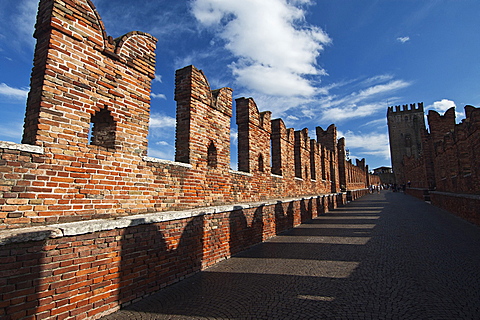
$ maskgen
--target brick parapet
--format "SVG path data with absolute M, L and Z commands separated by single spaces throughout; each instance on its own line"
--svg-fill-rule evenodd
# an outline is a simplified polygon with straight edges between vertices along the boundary
M 294 132 L 294 153 L 295 173 L 295 177 L 307 180 L 311 179 L 311 172 L 310 168 L 311 164 L 310 153 L 310 139 L 308 135 L 308 128 L 303 129 Z
M 271 168 L 272 173 L 288 178 L 293 178 L 294 174 L 294 147 L 295 141 L 293 128 L 286 128 L 286 127 L 282 119 L 275 119 L 271 121 L 272 129 L 272 170 Z
M 126 215 L 158 211 L 176 210 L 207 205 L 226 204 L 241 201 L 257 201 L 263 199 L 298 196 L 304 194 L 320 194 L 329 192 L 331 186 L 324 181 L 300 181 L 268 174 L 249 174 L 229 171 L 225 174 L 219 176 L 216 170 L 199 170 L 188 164 L 157 159 L 149 157 L 131 162 L 120 162 L 113 156 L 98 154 L 93 157 L 74 157 L 48 153 L 42 154 L 22 150 L 33 146 L 17 145 L 18 149 L 5 149 L 0 153 L 2 166 L 0 184 L 2 193 L 0 212 L 3 228 L 13 228 L 101 218 L 113 218 Z
M 155 56 L 154 52 L 156 39 L 146 33 L 132 32 L 124 36 L 117 42 L 109 41 L 97 12 L 91 1 L 67 1 L 63 3 L 45 0 L 40 2 L 35 34 L 37 45 L 35 52 L 35 60 L 31 81 L 31 91 L 28 97 L 23 142 L 48 147 L 69 146 L 80 149 L 89 147 L 89 129 L 95 115 L 102 110 L 109 113 L 112 119 L 112 127 L 105 135 L 116 133 L 115 137 L 105 147 L 111 150 L 120 150 L 125 153 L 146 154 L 151 80 L 154 76 Z
M 311 179 L 316 181 L 317 179 L 320 180 L 322 179 L 321 152 L 320 149 L 321 148 L 318 142 L 314 139 L 310 139 L 310 165 Z
M 238 168 L 240 171 L 251 172 L 255 171 L 262 172 L 269 174 L 270 170 L 271 156 L 270 152 L 271 148 L 270 144 L 272 131 L 271 116 L 271 111 L 259 112 L 257 106 L 252 98 L 240 98 L 236 100 L 236 122 L 238 126 Z
M 240 202 L 329 193 L 339 190 L 336 148 L 336 128 L 332 125 L 325 131 L 317 127 L 317 143 L 309 139 L 305 128 L 296 140 L 294 130 L 286 128 L 282 120 L 270 120 L 271 112 L 259 112 L 253 99 L 237 98 L 238 117 L 240 141 L 248 147 L 240 147 L 240 161 L 247 160 L 246 168 L 239 164 L 239 169 L 253 175 L 233 174 L 230 169 L 230 122 L 232 114 L 232 88 L 212 90 L 203 72 L 192 65 L 178 70 L 176 76 L 175 99 L 177 103 L 176 162 L 160 161 L 146 156 L 150 101 L 150 87 L 154 72 L 156 38 L 141 32 L 131 32 L 116 39 L 107 36 L 100 17 L 90 0 L 41 0 L 35 34 L 37 42 L 35 63 L 31 79 L 32 87 L 26 109 L 24 144 L 13 146 L 7 143 L 0 143 L 0 229 L 45 225 L 93 219 L 114 218 L 137 214 Z M 317 166 L 322 175 L 313 179 L 312 172 Z M 294 179 L 296 162 L 302 180 Z
M 422 199 L 422 190 L 430 190 L 430 197 L 433 204 L 458 215 L 474 223 L 479 223 L 480 212 L 475 208 L 479 207 L 477 198 L 480 193 L 480 153 L 480 132 L 479 128 L 480 118 L 480 109 L 472 106 L 465 106 L 465 112 L 466 118 L 456 125 L 455 118 L 455 108 L 451 108 L 442 115 L 435 111 L 430 110 L 428 116 L 429 132 L 417 128 L 417 134 L 422 136 L 422 154 L 418 156 L 403 156 L 403 165 L 400 169 L 401 174 L 398 183 L 403 184 L 410 182 L 411 188 L 407 192 Z M 394 155 L 392 150 L 392 160 Z
M 75 236 L 103 231 L 108 231 L 146 224 L 158 223 L 186 219 L 199 216 L 230 212 L 238 210 L 257 209 L 261 207 L 280 205 L 304 201 L 327 198 L 337 197 L 339 194 L 325 194 L 318 196 L 310 196 L 298 198 L 287 198 L 271 199 L 267 201 L 262 201 L 239 203 L 217 206 L 202 207 L 184 210 L 156 212 L 120 217 L 113 219 L 96 219 L 56 224 L 45 226 L 0 230 L 0 246 L 15 243 L 23 243 L 33 241 L 42 241 L 50 238 L 55 239 L 65 237 Z
M 346 190 L 364 189 L 368 187 L 368 181 L 367 176 L 371 174 L 369 174 L 367 169 L 363 167 L 359 167 L 351 163 L 351 161 L 345 161 L 345 184 L 344 186 Z
M 442 116 L 437 112 L 433 110 L 429 111 L 427 116 L 428 120 L 428 125 L 430 130 L 430 134 L 435 142 L 439 140 L 443 140 L 445 134 L 455 129 L 455 106 L 446 111 L 444 115 Z
M 460 124 L 455 124 L 455 111 L 453 107 L 442 116 L 431 110 L 428 116 L 430 133 L 425 135 L 424 142 L 424 152 L 421 158 L 404 157 L 405 181 L 411 180 L 412 186 L 428 188 L 439 191 L 460 193 L 479 194 L 480 188 L 476 182 L 480 180 L 477 151 L 480 145 L 478 125 L 480 117 L 475 116 L 479 109 L 471 106 L 466 106 L 466 118 Z
M 470 222 L 480 226 L 480 195 L 452 193 L 453 192 L 446 192 L 430 191 L 430 197 L 432 204 L 436 206 L 444 209 Z
M 232 89 L 224 88 L 212 91 L 207 79 L 201 70 L 196 69 L 193 65 L 176 71 L 175 99 L 177 103 L 177 109 L 176 148 L 175 161 L 189 163 L 196 166 L 204 167 L 208 166 L 226 170 L 230 167 L 230 121 L 232 114 Z M 215 155 L 211 160 L 207 156 L 210 150 L 214 150 Z
M 331 151 L 332 151 L 336 152 L 337 138 L 337 129 L 334 124 L 332 124 L 325 130 L 320 127 L 316 127 L 316 131 L 317 141 Z
M 265 202 L 206 208 L 179 212 L 157 213 L 112 219 L 76 222 L 42 227 L 0 231 L 0 300 L 0 316 L 15 319 L 28 319 L 34 316 L 44 319 L 70 318 L 75 319 L 97 319 L 101 316 L 116 311 L 121 306 L 135 301 L 252 246 L 296 225 L 322 214 L 346 202 L 346 194 L 329 194 L 324 196 L 274 200 Z
M 202 71 L 190 66 L 177 71 L 175 94 L 177 108 L 176 162 L 146 157 L 150 102 L 150 87 L 154 74 L 156 38 L 141 32 L 131 32 L 117 39 L 107 36 L 98 13 L 90 0 L 41 0 L 35 34 L 37 44 L 25 120 L 23 145 L 0 142 L 0 223 L 0 281 L 0 318 L 30 319 L 34 316 L 43 319 L 95 319 L 141 298 L 270 237 L 345 203 L 347 193 L 338 193 L 338 158 L 336 154 L 336 129 L 332 124 L 322 138 L 327 145 L 317 144 L 322 170 L 322 179 L 294 179 L 295 130 L 285 128 L 282 121 L 270 121 L 270 112 L 259 113 L 252 99 L 248 102 L 249 114 L 249 150 L 254 154 L 264 154 L 264 170 L 234 171 L 230 169 L 230 119 L 232 115 L 232 88 L 212 90 Z M 300 158 L 302 164 L 311 165 L 310 141 L 306 135 Z M 278 170 L 270 171 L 270 151 L 274 156 Z M 281 150 L 270 149 L 270 141 Z

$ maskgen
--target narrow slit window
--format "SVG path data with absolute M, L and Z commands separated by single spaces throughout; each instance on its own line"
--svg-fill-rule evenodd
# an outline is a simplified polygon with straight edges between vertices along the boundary
M 207 165 L 210 167 L 216 168 L 217 166 L 217 150 L 213 142 L 211 142 L 208 148 L 207 153 Z
M 258 169 L 260 172 L 264 172 L 264 162 L 263 155 L 261 154 L 259 154 L 258 159 Z

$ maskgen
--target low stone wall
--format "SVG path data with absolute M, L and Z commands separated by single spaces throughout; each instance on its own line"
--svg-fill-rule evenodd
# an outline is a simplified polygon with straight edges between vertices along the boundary
M 369 193 L 369 190 L 366 188 L 362 188 L 364 189 L 350 190 L 346 192 L 347 196 L 347 201 L 353 201 Z
M 427 189 L 419 188 L 407 188 L 405 191 L 405 193 L 415 197 L 423 201 L 428 201 L 430 200 L 429 196 L 429 192 Z
M 480 226 L 480 195 L 462 194 L 451 193 L 445 192 L 441 192 L 431 191 L 430 194 L 432 204 L 448 211 L 470 222 Z
M 189 210 L 144 214 L 111 219 L 83 221 L 39 227 L 0 231 L 0 319 L 32 319 L 33 315 L 38 319 L 96 319 L 157 291 L 161 288 L 178 281 L 288 229 L 346 203 L 346 193 L 337 193 L 306 198 L 212 207 Z

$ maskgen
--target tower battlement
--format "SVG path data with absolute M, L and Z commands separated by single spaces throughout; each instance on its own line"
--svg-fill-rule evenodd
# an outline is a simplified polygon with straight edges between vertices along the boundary
M 392 106 L 388 107 L 388 114 L 392 113 L 409 112 L 424 112 L 424 107 L 423 102 L 420 102 L 416 104 L 415 103 L 409 104 L 400 105 Z

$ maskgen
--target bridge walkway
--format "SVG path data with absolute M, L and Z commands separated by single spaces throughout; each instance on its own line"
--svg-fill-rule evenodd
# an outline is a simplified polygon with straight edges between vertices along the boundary
M 379 194 L 370 194 L 322 216 L 301 225 L 157 293 L 102 319 L 154 320 L 167 319 L 480 319 L 480 228 L 422 201 L 404 194 L 384 191 Z

